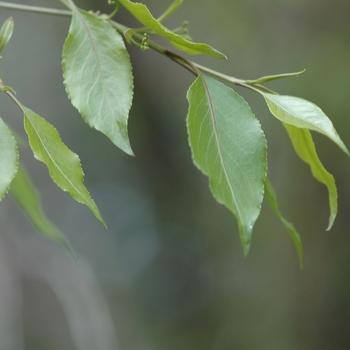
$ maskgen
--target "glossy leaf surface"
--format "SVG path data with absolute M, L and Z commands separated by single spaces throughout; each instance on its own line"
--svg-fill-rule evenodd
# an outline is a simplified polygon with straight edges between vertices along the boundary
M 318 181 L 322 183 L 327 187 L 329 195 L 330 216 L 327 230 L 329 230 L 332 226 L 336 217 L 338 209 L 337 200 L 337 190 L 334 178 L 330 173 L 326 170 L 318 157 L 316 150 L 310 131 L 306 129 L 300 129 L 295 127 L 291 125 L 284 124 L 292 141 L 295 150 L 299 157 L 310 166 L 313 175 Z
M 318 106 L 308 101 L 297 97 L 278 95 L 266 93 L 262 93 L 271 112 L 276 118 L 287 124 L 289 124 L 299 128 L 304 128 L 316 131 L 328 137 L 340 147 L 345 153 L 349 155 L 349 152 L 345 145 L 337 133 L 331 121 Z
M 63 59 L 62 63 L 66 90 L 72 103 L 79 111 L 86 122 L 91 126 L 107 135 L 115 145 L 128 154 L 133 154 L 130 146 L 127 127 L 129 111 L 131 107 L 133 94 L 133 80 L 130 59 L 122 39 L 118 32 L 105 20 L 87 12 L 75 9 L 68 35 L 63 48 Z
M 303 267 L 303 249 L 301 239 L 299 234 L 294 227 L 293 224 L 286 220 L 282 215 L 279 209 L 277 201 L 276 193 L 267 176 L 265 184 L 265 197 L 273 211 L 288 231 L 294 243 L 298 253 L 299 259 L 300 267 Z
M 39 196 L 35 188 L 23 167 L 19 166 L 18 172 L 11 185 L 10 192 L 11 195 L 23 212 L 39 233 L 52 240 L 58 243 L 64 247 L 70 249 L 67 240 L 63 234 L 47 217 L 44 213 Z
M 225 85 L 209 77 L 202 76 L 197 78 L 190 88 L 187 95 L 190 104 L 187 121 L 190 144 L 194 163 L 205 174 L 209 177 L 211 191 L 218 202 L 224 204 L 237 218 L 242 245 L 245 255 L 249 251 L 253 226 L 260 212 L 263 195 L 267 167 L 266 162 L 266 141 L 259 122 L 255 117 L 250 108 L 243 98 Z
M 153 16 L 148 9 L 146 5 L 140 3 L 136 3 L 128 0 L 118 0 L 126 9 L 132 13 L 134 17 L 138 19 L 143 25 L 152 30 L 159 35 L 160 35 L 167 39 L 177 48 L 181 50 L 185 51 L 190 54 L 206 54 L 214 57 L 221 58 L 226 58 L 226 56 L 210 46 L 206 44 L 202 43 L 195 43 L 191 41 L 187 40 L 180 35 L 173 32 L 167 28 L 156 19 Z
M 5 196 L 9 189 L 11 182 L 15 176 L 17 171 L 18 165 L 18 153 L 17 144 L 15 139 L 11 132 L 0 117 L 0 200 Z
M 63 191 L 67 191 L 77 201 L 88 206 L 101 223 L 105 224 L 103 219 L 97 207 L 83 183 L 84 174 L 81 168 L 80 160 L 78 156 L 70 150 L 67 147 L 61 140 L 57 130 L 43 118 L 38 115 L 29 109 L 21 105 L 24 115 L 24 124 L 29 140 L 30 145 L 33 151 L 35 158 L 45 163 L 53 180 Z
M 14 21 L 12 17 L 9 17 L 4 23 L 1 29 L 0 34 L 0 53 L 5 48 L 11 38 L 13 32 L 14 26 Z

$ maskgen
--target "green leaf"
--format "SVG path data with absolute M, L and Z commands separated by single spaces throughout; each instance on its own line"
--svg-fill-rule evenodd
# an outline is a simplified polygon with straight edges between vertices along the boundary
M 225 85 L 211 78 L 204 76 L 199 76 L 189 89 L 187 96 L 190 105 L 187 120 L 187 125 L 194 164 L 209 178 L 211 191 L 218 202 L 225 205 L 237 218 L 242 246 L 245 254 L 249 251 L 253 226 L 260 212 L 264 189 L 264 183 L 267 169 L 266 158 L 266 141 L 259 122 L 244 99 Z
M 39 233 L 56 242 L 66 249 L 71 250 L 66 238 L 63 234 L 46 216 L 43 211 L 39 196 L 36 190 L 23 166 L 19 166 L 18 172 L 11 185 L 10 192 L 11 195 L 23 212 Z
M 302 269 L 303 265 L 303 249 L 301 239 L 299 234 L 294 227 L 293 224 L 286 220 L 282 215 L 279 210 L 275 191 L 268 178 L 266 176 L 265 187 L 265 197 L 273 211 L 288 231 L 294 243 L 298 253 L 300 266 Z
M 337 189 L 335 183 L 334 177 L 325 169 L 318 157 L 314 143 L 312 139 L 311 133 L 306 129 L 300 129 L 288 124 L 284 124 L 287 131 L 291 140 L 295 150 L 299 157 L 310 166 L 313 176 L 320 182 L 324 184 L 327 188 L 329 193 L 329 197 L 330 213 L 329 222 L 327 230 L 330 230 L 333 224 L 337 214 L 338 209 L 337 200 Z
M 87 205 L 100 222 L 104 225 L 106 225 L 97 207 L 83 183 L 84 176 L 78 155 L 69 150 L 66 145 L 62 142 L 56 129 L 43 118 L 21 104 L 20 106 L 24 113 L 24 124 L 26 132 L 28 136 L 30 145 L 33 151 L 35 158 L 45 163 L 54 182 L 64 191 L 68 191 L 75 200 L 83 204 Z
M 9 17 L 4 23 L 1 29 L 0 34 L 0 53 L 5 48 L 11 38 L 13 32 L 14 26 L 14 21 L 12 17 Z
M 349 155 L 349 152 L 345 145 L 337 133 L 331 121 L 318 106 L 310 102 L 300 98 L 289 96 L 278 95 L 262 92 L 261 92 L 272 114 L 278 119 L 287 124 L 302 128 L 313 130 L 325 135 L 338 145 L 345 153 Z
M 128 115 L 131 107 L 133 94 L 133 80 L 129 55 L 126 50 L 123 40 L 116 30 L 105 20 L 85 11 L 79 11 L 75 8 L 68 36 L 63 47 L 63 59 L 62 63 L 64 75 L 64 83 L 69 97 L 72 103 L 79 111 L 86 122 L 91 126 L 107 135 L 114 144 L 129 155 L 133 154 L 129 141 L 127 127 Z
M 0 200 L 5 196 L 9 189 L 10 185 L 16 174 L 18 166 L 18 152 L 17 145 L 16 141 L 11 132 L 0 117 Z
M 206 44 L 200 43 L 195 43 L 188 40 L 170 30 L 163 25 L 156 19 L 153 16 L 148 9 L 146 5 L 139 3 L 135 3 L 128 0 L 119 0 L 122 5 L 136 18 L 145 26 L 153 31 L 157 34 L 162 36 L 169 40 L 175 47 L 181 50 L 185 51 L 190 54 L 206 54 L 214 57 L 221 58 L 226 58 L 226 56 L 210 46 Z
M 253 80 L 246 80 L 245 82 L 250 85 L 261 84 L 271 81 L 279 79 L 291 77 L 295 76 L 299 76 L 301 74 L 305 72 L 305 68 L 304 70 L 297 72 L 281 74 L 276 75 L 272 75 L 261 77 L 257 79 Z

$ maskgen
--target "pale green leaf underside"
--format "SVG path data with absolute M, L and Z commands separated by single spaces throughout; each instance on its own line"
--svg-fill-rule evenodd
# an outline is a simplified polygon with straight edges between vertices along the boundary
M 0 31 L 0 52 L 3 51 L 6 46 L 11 38 L 13 32 L 14 26 L 14 21 L 12 17 L 9 17 L 4 23 Z
M 296 97 L 271 94 L 263 92 L 265 93 L 262 93 L 271 112 L 276 118 L 287 124 L 293 125 L 299 128 L 304 128 L 316 131 L 328 137 L 340 147 L 345 153 L 349 155 L 349 152 L 345 145 L 337 133 L 331 121 L 318 106 L 306 100 Z
M 105 20 L 85 11 L 79 11 L 75 9 L 68 35 L 63 48 L 63 59 L 62 63 L 66 90 L 72 103 L 79 111 L 86 122 L 91 126 L 108 136 L 115 145 L 128 154 L 133 154 L 130 146 L 127 127 L 129 111 L 131 107 L 133 94 L 133 79 L 130 59 L 120 34 Z
M 9 189 L 11 182 L 15 176 L 17 171 L 18 165 L 18 152 L 17 145 L 16 141 L 11 132 L 0 117 L 0 200 L 5 196 Z
M 24 115 L 24 124 L 26 132 L 28 136 L 30 145 L 33 151 L 35 158 L 45 163 L 53 180 L 63 191 L 67 191 L 77 201 L 88 206 L 93 213 L 102 224 L 105 225 L 104 221 L 95 203 L 91 198 L 89 193 L 83 183 L 84 176 L 78 155 L 69 150 L 66 145 L 62 142 L 56 129 L 44 119 L 29 109 L 21 105 Z
M 251 241 L 252 228 L 260 212 L 264 189 L 264 182 L 267 170 L 266 157 L 266 141 L 259 122 L 255 117 L 245 100 L 225 85 L 211 78 L 202 76 L 197 78 L 190 88 L 187 95 L 189 106 L 187 124 L 193 161 L 200 170 L 209 177 L 211 191 L 218 202 L 224 204 L 237 218 L 244 254 L 248 253 Z
M 322 183 L 327 187 L 329 195 L 330 214 L 328 226 L 327 230 L 331 229 L 337 214 L 338 209 L 337 200 L 337 190 L 334 178 L 324 167 L 318 157 L 316 150 L 310 131 L 306 129 L 300 129 L 288 124 L 284 124 L 285 127 L 290 137 L 295 150 L 299 157 L 310 166 L 313 175 L 318 181 Z
M 293 224 L 288 221 L 284 218 L 279 210 L 275 191 L 268 178 L 266 176 L 265 187 L 265 197 L 273 211 L 288 231 L 294 243 L 298 253 L 299 259 L 300 267 L 303 267 L 303 249 L 301 239 L 299 234 L 294 227 Z
M 18 172 L 11 185 L 10 192 L 11 195 L 23 212 L 39 233 L 52 240 L 58 243 L 65 248 L 70 250 L 68 242 L 63 234 L 45 215 L 41 204 L 39 196 L 35 188 L 23 167 L 19 166 Z
M 192 42 L 173 32 L 160 23 L 157 19 L 155 19 L 148 9 L 146 5 L 139 3 L 132 2 L 128 0 L 118 0 L 126 9 L 132 13 L 134 17 L 138 19 L 143 25 L 152 30 L 159 35 L 160 35 L 167 39 L 177 48 L 186 52 L 190 54 L 206 54 L 215 57 L 222 58 L 226 58 L 226 56 L 210 46 L 206 44 L 202 43 L 196 43 Z

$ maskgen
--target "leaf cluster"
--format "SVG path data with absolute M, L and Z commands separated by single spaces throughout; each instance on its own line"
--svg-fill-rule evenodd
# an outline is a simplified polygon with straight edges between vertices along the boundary
M 292 224 L 285 219 L 279 211 L 275 191 L 268 177 L 267 142 L 259 121 L 255 116 L 247 102 L 227 84 L 234 84 L 256 93 L 264 99 L 272 115 L 283 124 L 298 156 L 310 166 L 313 176 L 327 187 L 329 194 L 330 217 L 327 230 L 332 227 L 337 214 L 337 190 L 333 176 L 325 169 L 318 157 L 310 130 L 321 133 L 337 144 L 345 153 L 350 154 L 330 120 L 319 107 L 308 101 L 297 97 L 280 95 L 265 86 L 268 81 L 296 76 L 305 71 L 261 77 L 254 80 L 245 80 L 225 75 L 195 63 L 181 54 L 163 47 L 153 40 L 157 35 L 167 39 L 172 46 L 188 55 L 204 54 L 217 58 L 226 59 L 225 55 L 207 44 L 193 42 L 188 33 L 186 23 L 175 30 L 168 29 L 162 22 L 182 4 L 183 0 L 175 0 L 158 19 L 153 16 L 146 5 L 128 0 L 110 1 L 116 8 L 110 15 L 89 12 L 78 8 L 72 0 L 61 0 L 68 8 L 72 17 L 67 38 L 63 46 L 62 61 L 65 88 L 69 99 L 87 124 L 106 135 L 113 144 L 129 155 L 133 155 L 128 135 L 128 119 L 133 97 L 133 75 L 129 55 L 124 42 L 138 46 L 143 51 L 152 49 L 181 65 L 195 76 L 194 81 L 187 93 L 189 107 L 186 124 L 194 164 L 208 177 L 210 188 L 215 199 L 229 209 L 236 218 L 244 254 L 249 252 L 253 228 L 259 215 L 264 197 L 290 234 L 295 244 L 302 266 L 303 256 L 300 236 Z M 0 81 L 0 89 L 16 103 L 24 115 L 24 126 L 30 146 L 36 159 L 46 164 L 50 175 L 59 188 L 67 192 L 77 201 L 88 206 L 98 220 L 105 225 L 102 217 L 83 182 L 84 177 L 79 158 L 61 140 L 57 130 L 43 118 L 20 103 L 12 89 Z M 40 232 L 68 247 L 63 235 L 42 212 L 39 199 L 24 168 L 20 165 L 16 139 L 6 125 L 0 118 L 0 200 L 9 191 Z M 113 20 L 120 5 L 124 7 L 142 24 L 142 28 L 131 28 Z M 0 52 L 11 39 L 13 28 L 13 19 L 9 18 L 3 25 L 0 34 Z

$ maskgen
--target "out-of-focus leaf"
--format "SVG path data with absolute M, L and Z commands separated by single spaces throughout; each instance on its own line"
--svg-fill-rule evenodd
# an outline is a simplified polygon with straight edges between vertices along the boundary
M 24 124 L 26 132 L 28 136 L 30 145 L 33 151 L 35 158 L 45 163 L 54 182 L 64 191 L 68 191 L 75 200 L 83 204 L 87 205 L 100 222 L 104 225 L 106 225 L 100 213 L 98 208 L 83 183 L 84 176 L 78 155 L 69 150 L 66 145 L 62 142 L 56 129 L 43 118 L 24 106 L 20 105 L 24 113 Z
M 327 188 L 329 193 L 329 197 L 330 213 L 329 222 L 327 230 L 331 229 L 337 214 L 338 209 L 337 200 L 337 190 L 334 178 L 324 167 L 318 157 L 314 143 L 312 139 L 311 133 L 307 129 L 303 129 L 297 128 L 291 125 L 285 124 L 284 125 L 289 135 L 295 150 L 299 157 L 310 166 L 313 176 L 320 182 L 324 184 Z
M 10 185 L 16 174 L 18 166 L 18 150 L 16 141 L 11 132 L 0 117 L 0 200 L 5 196 L 9 189 Z
M 225 205 L 237 218 L 242 245 L 245 255 L 249 251 L 253 226 L 260 212 L 264 189 L 264 183 L 267 169 L 266 158 L 266 141 L 259 122 L 255 117 L 245 100 L 225 85 L 209 77 L 199 76 L 189 89 L 187 96 L 190 105 L 188 114 L 187 123 L 190 144 L 194 163 L 201 171 L 209 177 L 211 191 L 218 202 Z
M 299 262 L 301 269 L 303 266 L 303 249 L 301 239 L 299 234 L 294 227 L 293 224 L 286 220 L 282 215 L 279 210 L 275 191 L 268 178 L 266 176 L 265 187 L 265 197 L 273 211 L 288 231 L 294 243 L 298 253 L 299 257 Z
M 0 53 L 5 48 L 11 38 L 13 32 L 14 26 L 14 21 L 12 17 L 9 17 L 4 23 L 1 29 L 0 34 Z
M 226 56 L 210 46 L 206 44 L 202 43 L 195 43 L 190 41 L 168 29 L 157 20 L 153 16 L 148 9 L 146 5 L 139 3 L 135 3 L 128 0 L 119 0 L 121 4 L 137 18 L 143 25 L 169 40 L 175 47 L 186 52 L 190 54 L 206 54 L 214 57 L 221 58 L 226 58 Z
M 62 63 L 64 75 L 64 83 L 69 97 L 72 103 L 79 111 L 86 122 L 91 126 L 108 136 L 115 145 L 128 154 L 133 155 L 129 141 L 127 127 L 128 117 L 132 102 L 133 92 L 133 80 L 130 59 L 121 36 L 106 20 L 84 11 L 73 8 L 74 12 L 68 35 L 63 48 L 63 59 Z
M 310 102 L 300 98 L 291 96 L 286 96 L 267 93 L 262 93 L 272 114 L 278 119 L 287 124 L 289 124 L 299 128 L 304 128 L 316 131 L 328 137 L 340 147 L 345 153 L 349 155 L 349 151 L 337 133 L 331 121 L 318 106 Z
M 71 250 L 71 249 L 64 235 L 47 217 L 44 213 L 39 196 L 35 188 L 23 166 L 19 166 L 18 172 L 11 185 L 10 194 L 29 220 L 31 222 L 38 232 L 50 239 L 60 244 L 63 248 Z

